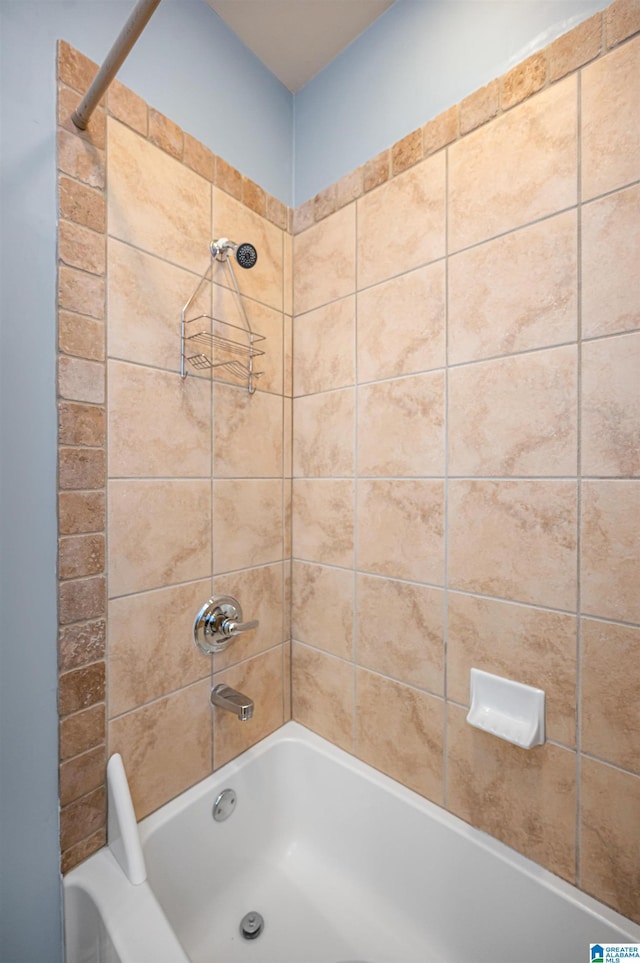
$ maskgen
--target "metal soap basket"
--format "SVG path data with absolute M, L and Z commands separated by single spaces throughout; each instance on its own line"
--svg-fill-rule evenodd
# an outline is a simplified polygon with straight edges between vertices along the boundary
M 211 369 L 214 380 L 234 384 L 245 383 L 250 394 L 256 391 L 255 380 L 264 373 L 254 369 L 254 360 L 266 353 L 256 345 L 265 340 L 264 336 L 253 331 L 245 309 L 230 258 L 232 251 L 237 262 L 242 268 L 251 269 L 258 259 L 255 247 L 248 243 L 238 245 L 226 238 L 221 238 L 210 242 L 211 261 L 193 293 L 182 309 L 181 316 L 181 358 L 180 371 L 182 379 L 187 376 L 187 361 L 196 370 Z M 205 314 L 187 317 L 204 284 L 213 280 L 213 269 L 217 261 L 223 263 L 231 279 L 236 296 L 242 326 Z

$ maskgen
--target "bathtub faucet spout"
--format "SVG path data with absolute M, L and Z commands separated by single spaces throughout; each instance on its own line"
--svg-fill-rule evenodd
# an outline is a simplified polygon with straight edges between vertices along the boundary
M 240 721 L 247 721 L 252 717 L 254 709 L 254 704 L 253 700 L 239 692 L 224 684 L 218 684 L 212 688 L 210 698 L 211 704 L 225 710 L 233 712 L 237 716 Z

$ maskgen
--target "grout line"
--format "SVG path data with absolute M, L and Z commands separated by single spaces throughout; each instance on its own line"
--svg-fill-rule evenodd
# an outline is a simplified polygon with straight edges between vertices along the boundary
M 576 708 L 575 737 L 576 749 L 575 840 L 575 882 L 579 887 L 581 876 L 581 784 L 582 768 L 581 761 L 582 739 L 582 624 L 581 620 L 582 606 L 581 565 L 582 541 L 582 415 L 583 393 L 582 362 L 583 353 L 582 336 L 582 190 L 582 71 L 577 72 L 577 193 L 578 199 L 576 244 L 577 242 L 577 326 L 578 348 L 577 381 L 577 449 L 576 482 L 577 509 L 576 522 Z
M 443 543 L 444 554 L 443 561 L 443 639 L 442 646 L 443 668 L 442 680 L 444 701 L 443 706 L 442 773 L 442 805 L 448 809 L 448 713 L 447 709 L 448 689 L 448 626 L 449 546 L 449 404 L 450 400 L 449 389 L 449 267 L 450 263 L 449 250 L 449 147 L 445 147 L 445 158 L 444 210 L 445 246 L 446 251 L 444 281 L 444 333 L 445 361 L 444 384 L 444 470 Z
M 359 344 L 358 317 L 359 289 L 358 263 L 359 205 L 357 199 L 354 203 L 354 218 L 355 222 L 354 241 L 354 328 L 353 335 L 354 369 L 353 402 L 354 407 L 353 430 L 353 548 L 352 563 L 353 567 L 352 582 L 353 602 L 352 625 L 353 692 L 352 727 L 352 752 L 358 755 L 358 662 L 359 658 L 358 641 L 359 622 L 358 617 L 358 587 L 357 564 L 359 527 L 358 522 L 358 446 L 359 380 L 358 348 Z

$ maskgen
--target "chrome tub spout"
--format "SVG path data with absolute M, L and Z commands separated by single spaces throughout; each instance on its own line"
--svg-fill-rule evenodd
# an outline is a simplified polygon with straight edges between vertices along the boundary
M 224 684 L 218 684 L 212 688 L 210 698 L 211 704 L 217 707 L 234 713 L 240 721 L 247 721 L 252 717 L 254 709 L 254 704 L 253 700 L 230 687 Z

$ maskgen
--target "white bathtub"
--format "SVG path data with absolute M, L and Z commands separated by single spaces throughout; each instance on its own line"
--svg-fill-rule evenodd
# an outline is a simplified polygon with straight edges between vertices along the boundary
M 505 846 L 471 827 L 292 722 L 139 824 L 148 878 L 143 884 L 132 886 L 106 847 L 64 878 L 67 963 L 403 963 L 588 963 L 590 943 L 640 943 L 640 928 Z M 233 788 L 238 802 L 226 822 L 212 820 L 213 801 L 224 788 Z M 265 927 L 258 938 L 248 941 L 240 933 L 240 921 L 249 910 L 261 913 Z

